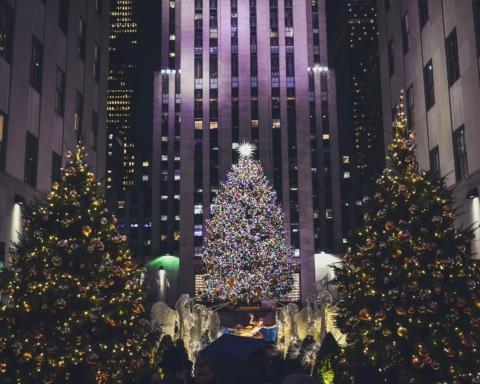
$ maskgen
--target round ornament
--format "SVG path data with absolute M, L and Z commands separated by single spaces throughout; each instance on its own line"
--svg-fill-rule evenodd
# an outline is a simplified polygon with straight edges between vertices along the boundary
M 393 230 L 395 227 L 396 226 L 394 221 L 387 221 L 385 224 L 385 228 L 388 230 Z
M 100 220 L 100 223 L 103 225 L 107 224 L 107 219 L 104 217 L 103 216 Z
M 454 210 L 452 205 L 447 204 L 442 207 L 443 214 L 444 213 L 446 215 L 450 215 L 452 214 Z
M 369 309 L 364 307 L 359 312 L 359 316 L 360 320 L 364 320 L 365 321 L 370 320 L 370 316 Z
M 408 337 L 408 329 L 404 327 L 400 326 L 397 330 L 397 332 L 398 336 L 406 338 Z
M 92 228 L 90 226 L 86 225 L 84 226 L 83 226 L 81 230 L 83 235 L 88 237 L 92 232 Z
M 376 312 L 375 317 L 376 320 L 381 321 L 385 320 L 386 316 L 386 315 L 385 311 L 381 310 L 380 310 Z

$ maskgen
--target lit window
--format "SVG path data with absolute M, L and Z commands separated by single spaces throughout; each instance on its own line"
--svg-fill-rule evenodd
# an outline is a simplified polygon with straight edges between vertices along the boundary
M 200 236 L 201 238 L 202 234 L 202 225 L 195 225 L 194 230 L 194 236 Z
M 142 180 L 144 181 L 148 181 L 148 175 L 142 175 Z
M 174 241 L 179 241 L 180 237 L 180 231 L 174 231 Z
M 167 215 L 161 215 L 161 221 L 167 221 Z
M 174 195 L 174 199 L 176 200 L 180 200 L 180 195 Z
M 281 125 L 280 120 L 281 119 L 273 119 L 272 126 L 272 128 L 280 128 Z
M 118 207 L 119 209 L 123 209 L 125 205 L 125 201 L 118 201 Z
M 147 246 L 151 244 L 151 240 L 144 240 L 144 245 Z
M 142 165 L 145 167 L 149 166 L 149 162 L 148 161 L 144 161 Z
M 167 200 L 168 198 L 168 196 L 166 195 L 161 195 L 161 200 Z
M 252 128 L 258 128 L 259 124 L 258 120 L 253 120 L 251 121 L 252 125 Z
M 294 257 L 300 257 L 300 249 L 294 249 Z
M 210 129 L 217 129 L 218 127 L 218 122 L 210 122 Z
M 362 201 L 360 200 L 356 200 L 356 205 L 358 206 L 362 206 Z
M 169 39 L 171 40 L 175 40 L 175 35 L 170 35 Z
M 201 120 L 199 121 L 195 121 L 195 125 L 194 128 L 196 129 L 200 129 L 200 131 L 203 127 L 203 124 Z
M 343 162 L 344 164 L 348 164 L 349 162 L 349 156 L 343 156 Z
M 323 134 L 323 140 L 329 140 L 329 134 Z
M 332 219 L 333 217 L 333 213 L 332 208 L 327 208 L 326 211 L 326 218 L 328 219 Z
M 350 172 L 344 172 L 344 176 L 342 177 L 346 178 L 350 178 Z
M 342 240 L 344 244 L 347 243 L 348 243 L 348 239 L 344 238 Z
M 203 206 L 200 204 L 194 206 L 194 214 L 202 214 L 203 212 Z

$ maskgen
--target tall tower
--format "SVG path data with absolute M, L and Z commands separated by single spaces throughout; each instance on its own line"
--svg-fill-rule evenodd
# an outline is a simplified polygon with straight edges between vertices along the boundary
M 340 179 L 334 72 L 328 70 L 325 5 L 324 0 L 178 0 L 162 3 L 162 36 L 161 71 L 155 74 L 155 89 L 152 178 L 152 254 L 174 254 L 180 257 L 180 291 L 194 294 L 196 275 L 202 273 L 202 247 L 206 233 L 204 226 L 209 214 L 209 205 L 231 166 L 237 159 L 234 148 L 244 140 L 256 143 L 258 150 L 256 155 L 263 165 L 267 176 L 277 193 L 285 214 L 285 226 L 300 266 L 297 276 L 304 291 L 312 291 L 315 280 L 315 253 L 340 252 L 342 247 L 340 197 Z

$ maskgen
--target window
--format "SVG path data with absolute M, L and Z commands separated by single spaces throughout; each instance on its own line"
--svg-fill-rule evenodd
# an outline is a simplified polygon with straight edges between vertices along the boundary
M 416 122 L 415 118 L 414 103 L 414 98 L 413 85 L 411 85 L 408 89 L 406 94 L 407 108 L 407 114 L 409 125 L 410 127 L 414 127 Z
M 5 0 L 0 0 L 0 56 L 8 62 L 10 60 L 11 46 L 13 41 L 12 37 L 13 31 L 13 25 L 14 15 L 13 10 Z
M 280 299 L 280 301 L 287 302 L 291 302 L 300 301 L 300 277 L 299 273 L 294 273 L 293 276 L 294 282 L 293 280 L 292 290 L 285 296 Z M 298 256 L 295 255 L 295 257 L 300 257 L 298 253 Z M 299 252 L 299 250 L 294 250 L 297 251 Z
M 345 173 L 344 171 L 344 175 L 343 178 L 350 178 L 350 172 L 346 171 Z
M 60 0 L 59 13 L 59 27 L 64 34 L 67 35 L 68 33 L 68 22 L 69 4 L 69 0 Z
M 56 152 L 52 151 L 52 162 L 51 175 L 52 181 L 59 181 L 61 178 L 61 171 L 62 165 L 61 163 L 62 159 L 61 155 L 57 154 Z
M 454 146 L 455 164 L 456 182 L 460 181 L 468 176 L 468 168 L 466 147 L 465 140 L 465 130 L 463 125 L 455 131 L 453 135 Z
M 100 50 L 98 45 L 96 43 L 94 46 L 94 58 L 93 71 L 93 75 L 94 79 L 98 82 L 99 81 L 100 61 Z
M 84 21 L 80 18 L 79 19 L 78 40 L 78 54 L 81 59 L 84 60 L 85 56 L 85 39 L 86 33 L 85 35 L 86 30 L 86 26 Z
M 101 16 L 102 12 L 102 0 L 95 0 L 95 8 L 98 15 Z
M 402 26 L 403 46 L 403 50 L 404 56 L 409 50 L 410 45 L 409 34 L 409 30 L 408 13 L 406 13 L 402 19 Z
M 349 162 L 349 156 L 343 156 L 343 162 L 344 164 L 348 164 Z
M 386 12 L 389 10 L 391 3 L 392 0 L 385 0 L 385 6 Z
M 427 112 L 435 103 L 434 84 L 432 60 L 430 60 L 424 68 L 424 74 L 425 92 L 426 104 L 426 108 Z
M 428 0 L 419 0 L 419 12 L 420 26 L 421 30 L 425 25 L 427 22 L 429 18 L 428 4 Z
M 75 112 L 74 119 L 74 130 L 80 133 L 81 131 L 82 118 L 83 102 L 83 97 L 79 91 L 77 89 L 76 96 Z
M 37 158 L 38 154 L 38 139 L 34 135 L 27 131 L 26 144 L 25 158 L 24 181 L 32 187 L 36 187 Z
M 41 87 L 42 65 L 42 54 L 43 48 L 39 41 L 33 36 L 32 39 L 32 46 L 30 68 L 30 84 L 37 92 L 41 93 Z
M 393 38 L 392 38 L 389 43 L 388 46 L 388 56 L 389 72 L 390 78 L 394 73 L 394 68 L 395 70 L 394 61 L 394 45 Z
M 94 110 L 92 110 L 91 132 L 91 147 L 96 150 L 97 146 L 98 124 L 98 113 Z
M 457 40 L 456 29 L 455 27 L 446 39 L 446 51 L 447 61 L 448 81 L 450 87 L 457 81 L 460 76 L 458 49 Z
M 3 163 L 4 155 L 4 149 L 5 145 L 4 144 L 6 133 L 6 119 L 4 115 L 0 113 L 0 170 L 4 170 L 4 161 Z
M 430 151 L 429 155 L 430 159 L 430 170 L 434 172 L 440 177 L 440 166 L 439 151 L 439 147 L 437 146 L 431 150 Z
M 55 104 L 55 111 L 61 116 L 63 116 L 64 110 L 64 104 L 65 82 L 65 74 L 58 66 L 57 69 L 56 87 Z
M 476 42 L 477 58 L 480 58 L 480 0 L 473 0 L 473 6 L 474 20 L 475 32 Z M 480 66 L 480 60 L 478 63 L 479 63 Z

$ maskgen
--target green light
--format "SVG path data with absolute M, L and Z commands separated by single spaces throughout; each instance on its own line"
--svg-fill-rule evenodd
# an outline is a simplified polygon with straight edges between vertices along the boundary
M 160 256 L 151 261 L 146 264 L 147 269 L 153 268 L 157 268 L 157 269 L 161 266 L 163 266 L 165 270 L 174 271 L 178 271 L 180 262 L 179 261 L 179 257 L 177 256 L 170 255 L 166 255 Z

